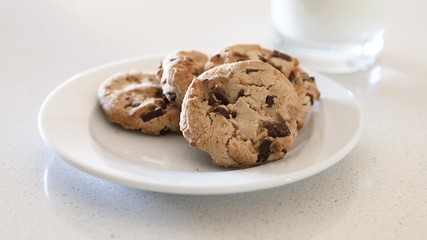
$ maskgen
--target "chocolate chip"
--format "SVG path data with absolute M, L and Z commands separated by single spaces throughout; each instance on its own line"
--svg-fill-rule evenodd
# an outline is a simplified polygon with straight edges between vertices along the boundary
M 273 50 L 273 52 L 271 56 L 274 57 L 280 58 L 287 61 L 292 61 L 292 57 L 291 57 L 288 55 L 277 50 Z
M 168 129 L 166 128 L 164 128 L 159 131 L 159 135 L 164 135 L 168 133 Z
M 165 104 L 169 104 L 170 101 L 169 100 L 164 94 L 162 97 L 162 101 L 163 100 Z
M 250 74 L 251 73 L 260 71 L 260 69 L 246 69 L 246 74 Z
M 177 59 L 178 58 L 171 58 L 169 61 L 171 62 Z
M 287 152 L 287 149 L 283 149 L 282 151 L 286 156 Z
M 275 137 L 273 138 L 280 137 L 285 137 L 290 135 L 291 133 L 289 129 L 285 123 L 283 122 L 279 122 L 281 123 L 276 123 L 268 124 L 265 126 L 268 132 L 268 136 Z
M 237 112 L 235 111 L 231 111 L 230 114 L 232 118 L 236 118 L 237 114 Z
M 238 94 L 238 98 L 245 96 L 244 95 L 244 91 L 245 90 L 241 89 Z
M 307 95 L 310 99 L 310 102 L 312 106 L 314 103 L 314 98 L 312 94 L 308 93 L 306 93 L 306 97 Z
M 309 78 L 311 78 L 307 75 L 301 74 L 302 81 L 310 81 Z
M 223 116 L 227 119 L 230 119 L 230 113 L 227 109 L 220 107 L 218 107 L 214 109 L 213 112 L 217 113 Z
M 176 93 L 170 92 L 171 93 L 166 93 L 168 99 L 173 102 L 176 100 Z
M 214 99 L 213 94 L 210 94 L 207 101 L 208 101 L 208 105 L 211 106 L 213 106 L 217 103 L 215 97 Z
M 220 87 L 216 86 L 215 87 L 212 91 L 213 94 L 217 101 L 218 101 L 222 104 L 224 105 L 228 105 L 229 104 L 229 100 L 227 99 L 224 91 Z
M 163 93 L 162 89 L 158 89 L 156 92 L 155 96 L 153 97 L 158 98 L 163 98 Z
M 274 104 L 274 98 L 275 100 L 276 96 L 269 96 L 271 95 L 267 96 L 265 102 L 267 105 L 267 107 L 272 107 Z
M 169 102 L 165 101 L 161 101 L 163 102 L 160 102 L 160 107 L 164 109 L 166 109 L 168 105 L 166 104 Z
M 315 78 L 310 76 L 306 73 L 302 72 L 301 74 L 302 78 L 303 81 L 314 82 L 315 80 Z
M 132 108 L 136 108 L 136 107 L 140 106 L 141 103 L 135 103 L 131 105 Z
M 258 150 L 258 154 L 257 161 L 259 163 L 265 162 L 268 158 L 271 152 L 270 147 L 272 141 L 268 139 L 264 139 L 260 145 Z
M 260 61 L 265 62 L 267 62 L 267 59 L 260 55 L 258 56 Z
M 163 109 L 161 107 L 157 107 L 157 108 L 150 110 L 144 113 L 141 117 L 144 122 L 150 121 L 152 119 L 163 115 L 164 113 Z
M 296 77 L 294 72 L 292 71 L 289 76 L 288 79 L 293 83 L 294 83 L 295 77 Z

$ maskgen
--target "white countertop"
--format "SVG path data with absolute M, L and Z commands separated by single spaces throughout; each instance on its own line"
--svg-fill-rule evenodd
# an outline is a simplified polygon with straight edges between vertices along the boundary
M 0 113 L 0 239 L 337 239 L 427 239 L 427 115 L 426 111 L 427 93 L 427 58 L 426 3 L 420 0 L 392 1 L 387 24 L 384 53 L 376 68 L 359 74 L 330 76 L 352 91 L 360 101 L 364 116 L 364 131 L 359 143 L 342 161 L 323 172 L 307 179 L 277 188 L 240 194 L 209 196 L 193 196 L 156 193 L 133 189 L 91 176 L 70 166 L 42 142 L 37 126 L 37 115 L 42 102 L 51 91 L 69 77 L 89 68 L 116 60 L 148 54 L 183 49 L 216 50 L 232 43 L 255 42 L 268 47 L 272 46 L 272 29 L 270 25 L 268 1 L 192 1 L 48 1 L 5 0 L 0 2 Z

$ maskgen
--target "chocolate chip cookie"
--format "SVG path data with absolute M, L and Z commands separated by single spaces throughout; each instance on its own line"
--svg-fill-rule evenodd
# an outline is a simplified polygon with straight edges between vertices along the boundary
M 111 77 L 101 84 L 98 91 L 98 97 L 100 104 L 108 119 L 112 122 L 121 125 L 123 128 L 137 130 L 150 135 L 161 135 L 167 133 L 168 131 L 179 132 L 179 117 L 180 109 L 174 104 L 170 103 L 163 94 L 159 81 L 155 75 L 141 72 L 133 69 L 132 71 L 119 73 Z
M 204 66 L 207 61 L 208 57 L 204 53 L 196 51 L 178 51 L 167 56 L 162 62 L 157 72 L 158 79 L 161 79 L 161 85 L 164 93 L 168 100 L 175 103 L 180 108 L 186 91 L 188 87 L 193 79 L 204 71 Z
M 184 98 L 181 114 L 180 127 L 184 137 L 188 140 L 191 146 L 196 147 L 210 154 L 213 160 L 214 165 L 225 167 L 233 167 L 252 166 L 280 159 L 284 156 L 293 143 L 297 135 L 297 117 L 300 113 L 300 102 L 294 87 L 281 72 L 269 64 L 258 61 L 244 61 L 235 63 L 220 65 L 205 72 L 193 80 Z
M 314 77 L 308 75 L 305 71 L 299 68 L 292 82 L 293 83 L 301 102 L 301 111 L 298 117 L 298 127 L 301 128 L 304 126 L 306 117 L 311 108 L 314 104 L 314 102 L 320 98 L 320 92 L 317 87 Z
M 222 64 L 250 60 L 257 60 L 268 63 L 283 73 L 289 81 L 291 81 L 295 88 L 300 99 L 300 105 L 302 106 L 302 110 L 297 118 L 298 128 L 302 128 L 304 125 L 306 116 L 315 100 L 319 99 L 320 93 L 316 85 L 314 78 L 309 77 L 299 66 L 299 61 L 295 58 L 289 55 L 276 50 L 271 50 L 263 48 L 261 46 L 253 44 L 240 44 L 227 47 L 216 54 L 211 56 L 205 66 L 205 69 L 209 69 Z
M 251 44 L 239 44 L 237 45 L 233 45 L 225 48 L 219 52 L 211 56 L 206 64 L 205 69 L 209 69 L 222 64 L 226 63 L 230 63 L 248 60 L 257 60 L 262 61 L 268 63 L 282 72 L 287 78 L 292 77 L 296 70 L 299 64 L 298 60 L 284 53 L 274 50 L 273 51 L 263 48 L 259 45 Z

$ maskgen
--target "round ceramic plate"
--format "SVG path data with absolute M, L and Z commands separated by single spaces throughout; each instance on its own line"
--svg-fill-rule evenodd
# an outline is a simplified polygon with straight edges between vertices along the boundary
M 361 132 L 361 113 L 359 105 L 351 92 L 332 80 L 315 72 L 309 72 L 315 77 L 321 93 L 321 100 L 315 103 L 308 118 L 307 125 L 301 130 L 293 147 L 284 159 L 256 167 L 241 169 L 223 169 L 212 166 L 210 156 L 197 149 L 191 148 L 182 136 L 172 134 L 156 137 L 144 135 L 138 132 L 128 131 L 108 122 L 97 102 L 97 88 L 106 78 L 115 73 L 132 69 L 138 69 L 154 72 L 163 56 L 147 56 L 139 58 L 126 60 L 94 68 L 70 78 L 52 92 L 43 103 L 39 115 L 39 129 L 44 141 L 68 162 L 76 168 L 95 176 L 128 186 L 151 191 L 186 194 L 221 194 L 251 191 L 270 188 L 294 182 L 311 176 L 324 170 L 338 162 L 356 145 Z

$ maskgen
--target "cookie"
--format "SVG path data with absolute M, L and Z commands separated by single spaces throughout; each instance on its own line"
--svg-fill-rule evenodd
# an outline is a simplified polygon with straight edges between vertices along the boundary
M 300 110 L 300 102 L 294 87 L 282 73 L 269 64 L 258 61 L 243 61 L 235 63 L 221 65 L 206 71 L 192 81 L 185 96 L 181 112 L 180 127 L 184 137 L 188 140 L 191 146 L 196 147 L 210 154 L 215 166 L 230 167 L 253 166 L 283 158 L 287 151 L 292 145 L 297 135 L 297 123 L 296 119 Z
M 298 122 L 298 128 L 302 128 L 305 123 L 305 119 L 307 114 L 314 102 L 314 100 L 319 100 L 320 93 L 317 88 L 314 78 L 307 77 L 307 76 L 299 66 L 299 61 L 295 58 L 289 55 L 276 50 L 270 50 L 260 47 L 262 46 L 251 44 L 240 44 L 227 47 L 218 53 L 211 56 L 205 66 L 205 69 L 209 69 L 222 64 L 242 61 L 247 60 L 259 60 L 268 63 L 283 73 L 289 81 L 291 81 L 295 88 L 300 99 L 300 105 L 303 107 L 297 120 Z M 310 82 L 305 80 L 310 79 Z
M 300 114 L 297 119 L 298 123 L 298 127 L 301 128 L 305 125 L 305 120 L 307 115 L 311 108 L 314 104 L 314 102 L 320 98 L 320 92 L 317 87 L 314 77 L 308 75 L 305 71 L 300 68 L 299 67 L 293 80 L 292 81 L 300 99 L 301 105 L 301 110 Z
M 188 87 L 193 79 L 204 71 L 204 66 L 207 61 L 208 57 L 204 53 L 196 51 L 178 51 L 167 56 L 162 62 L 157 73 L 158 78 L 161 79 L 161 85 L 164 93 L 168 100 L 175 103 L 179 107 L 181 107 L 183 99 Z
M 269 63 L 270 64 L 282 72 L 287 78 L 292 77 L 292 74 L 294 74 L 299 64 L 298 60 L 284 53 L 274 50 L 273 51 L 263 48 L 259 45 L 251 44 L 239 44 L 227 47 L 218 53 L 211 56 L 206 64 L 205 68 L 206 70 L 225 63 L 230 63 L 247 60 L 257 60 Z
M 180 111 L 178 107 L 171 103 L 164 97 L 160 83 L 155 75 L 141 72 L 133 69 L 132 71 L 119 73 L 111 77 L 101 84 L 98 91 L 98 96 L 99 102 L 104 112 L 109 120 L 122 126 L 123 128 L 137 130 L 150 135 L 163 135 L 169 131 L 174 132 L 179 132 L 179 115 Z

